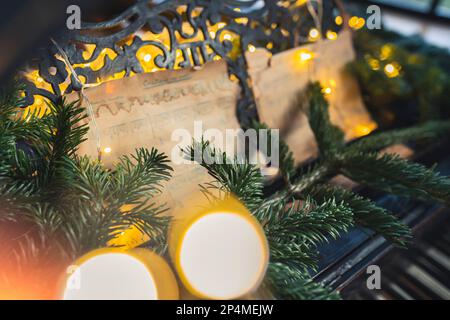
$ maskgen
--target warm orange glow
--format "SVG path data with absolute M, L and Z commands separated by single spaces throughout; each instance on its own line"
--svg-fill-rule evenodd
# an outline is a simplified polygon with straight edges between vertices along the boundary
M 332 40 L 336 40 L 338 36 L 336 32 L 329 30 L 328 30 L 326 35 L 327 39 Z
M 368 63 L 372 70 L 376 71 L 380 69 L 380 61 L 379 61 L 376 59 L 371 58 L 371 59 L 368 60 Z
M 304 49 L 299 51 L 299 57 L 302 62 L 304 62 L 312 60 L 314 57 L 314 53 L 311 51 Z
M 322 89 L 322 93 L 326 95 L 330 95 L 332 92 L 332 88 L 330 87 L 326 87 Z
M 295 6 L 302 6 L 309 0 L 298 0 L 295 2 Z
M 48 248 L 41 251 L 46 253 L 45 257 L 43 256 L 39 259 L 35 256 L 24 259 L 17 263 L 14 252 L 21 252 L 22 247 L 20 243 L 24 240 L 24 235 L 37 240 L 38 236 L 32 231 L 37 229 L 23 221 L 19 223 L 7 222 L 3 222 L 0 226 L 0 300 L 35 299 L 56 299 L 58 287 L 59 275 L 63 273 L 69 262 L 64 260 L 59 251 Z M 40 252 L 37 246 L 36 252 Z M 54 241 L 59 241 L 55 237 Z
M 380 53 L 380 60 L 384 61 L 390 58 L 393 52 L 393 49 L 391 45 L 387 44 L 383 46 L 382 47 Z
M 246 25 L 248 22 L 248 18 L 246 17 L 239 17 L 241 18 L 236 18 L 235 20 L 237 23 Z
M 350 18 L 349 22 L 349 26 L 352 28 L 357 30 L 363 28 L 365 25 L 365 19 L 361 17 L 354 16 Z
M 364 124 L 359 124 L 354 127 L 352 131 L 352 134 L 353 138 L 357 138 L 362 137 L 368 135 L 377 128 L 377 126 L 375 122 L 370 122 L 372 123 Z
M 384 69 L 385 74 L 390 78 L 394 78 L 399 76 L 401 68 L 399 64 L 395 62 L 394 62 L 386 65 Z
M 312 28 L 309 32 L 309 40 L 311 41 L 315 41 L 319 39 L 321 35 L 320 34 L 319 30 L 315 28 Z

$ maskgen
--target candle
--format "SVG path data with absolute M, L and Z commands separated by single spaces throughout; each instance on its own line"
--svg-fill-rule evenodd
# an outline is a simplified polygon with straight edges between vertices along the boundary
M 178 299 L 179 294 L 176 279 L 171 269 L 164 259 L 147 249 L 134 249 L 130 251 L 108 248 L 93 251 L 81 257 L 73 266 L 69 266 L 62 297 L 65 300 L 155 300 Z
M 169 233 L 169 251 L 180 279 L 188 291 L 195 296 L 208 299 L 231 299 L 243 297 L 256 291 L 265 274 L 269 258 L 268 244 L 263 230 L 258 222 L 238 200 L 231 198 L 198 211 L 192 206 L 189 212 L 177 217 L 172 224 Z

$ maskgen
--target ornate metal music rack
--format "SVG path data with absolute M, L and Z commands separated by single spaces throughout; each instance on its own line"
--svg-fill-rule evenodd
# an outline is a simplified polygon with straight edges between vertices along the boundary
M 237 115 L 243 126 L 251 119 L 257 117 L 251 85 L 247 72 L 244 52 L 251 46 L 268 48 L 273 54 L 307 42 L 309 30 L 315 25 L 305 5 L 296 7 L 297 0 L 278 1 L 268 0 L 164 0 L 139 0 L 119 15 L 107 21 L 95 23 L 82 23 L 81 30 L 72 31 L 66 30 L 57 38 L 57 42 L 66 53 L 77 74 L 85 78 L 87 83 L 95 83 L 98 79 L 123 72 L 125 77 L 135 73 L 143 73 L 144 69 L 137 56 L 138 50 L 144 46 L 154 46 L 162 52 L 152 58 L 156 66 L 161 69 L 187 68 L 200 65 L 218 58 L 226 59 L 230 74 L 236 76 L 242 86 L 242 94 L 237 107 Z M 57 57 L 58 50 L 49 40 L 49 46 L 39 49 L 32 68 L 38 69 L 40 80 L 50 85 L 51 89 L 39 87 L 31 81 L 25 80 L 25 106 L 33 104 L 35 95 L 54 101 L 63 95 L 81 89 L 79 83 L 69 74 L 63 61 Z M 339 30 L 332 17 L 338 15 L 341 8 L 338 1 L 323 1 L 323 30 Z M 103 66 L 97 70 L 82 66 L 95 61 L 104 49 L 112 49 L 117 56 L 113 59 L 105 55 Z M 236 47 L 236 43 L 227 39 L 220 39 L 223 32 L 229 32 L 237 35 L 238 54 L 231 56 L 232 49 Z M 95 45 L 92 55 L 87 58 L 83 56 L 83 48 L 87 45 Z M 142 40 L 139 31 L 149 31 L 155 35 L 155 39 Z M 167 33 L 169 43 L 161 43 L 156 38 L 163 33 Z M 209 28 L 221 22 L 224 26 L 212 34 Z M 69 84 L 62 92 L 60 85 L 67 82 Z M 181 52 L 182 58 L 177 63 L 177 52 Z M 190 32 L 184 30 L 187 22 Z

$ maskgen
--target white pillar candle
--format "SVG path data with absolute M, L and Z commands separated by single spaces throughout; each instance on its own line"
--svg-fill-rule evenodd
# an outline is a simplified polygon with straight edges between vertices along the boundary
M 169 233 L 169 250 L 179 277 L 188 291 L 197 297 L 211 299 L 232 299 L 242 297 L 255 291 L 261 282 L 265 274 L 269 258 L 268 244 L 263 230 L 258 222 L 240 202 L 234 199 L 229 199 L 215 206 L 194 213 L 190 213 L 177 217 L 172 224 Z
M 165 260 L 150 250 L 142 249 L 134 249 L 128 252 L 118 249 L 106 248 L 92 251 L 79 259 L 69 270 L 70 274 L 66 277 L 62 298 L 66 300 L 139 300 L 174 299 L 179 299 L 178 287 L 174 274 Z

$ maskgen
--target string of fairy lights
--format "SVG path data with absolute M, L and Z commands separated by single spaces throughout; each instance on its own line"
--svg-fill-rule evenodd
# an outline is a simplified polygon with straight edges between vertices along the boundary
M 163 70 L 154 64 L 154 57 L 163 53 L 157 46 L 151 45 L 144 45 L 136 52 L 136 56 L 142 67 L 144 73 L 149 73 Z M 89 68 L 94 71 L 98 71 L 104 66 L 106 57 L 113 61 L 117 57 L 117 53 L 113 50 L 105 47 L 94 61 L 72 65 L 73 69 L 80 68 Z M 155 34 L 149 31 L 138 31 L 135 35 L 140 37 L 144 41 L 155 41 L 160 43 L 169 49 L 170 37 L 167 30 L 163 30 L 160 34 Z M 53 92 L 51 84 L 45 81 L 43 77 L 39 74 L 39 70 L 30 70 L 25 72 L 25 78 L 33 83 L 39 88 Z M 354 16 L 349 19 L 348 24 L 353 30 L 358 30 L 364 27 L 365 23 L 365 18 Z M 220 41 L 227 40 L 233 42 L 239 47 L 238 35 L 228 30 L 223 30 L 220 34 Z M 228 25 L 224 22 L 218 22 L 217 24 L 208 24 L 209 36 L 215 39 L 219 30 L 223 29 Z M 100 84 L 105 82 L 122 78 L 125 76 L 125 70 L 102 78 L 97 78 L 96 84 Z M 83 60 L 89 60 L 95 51 L 96 45 L 92 44 L 85 44 L 82 54 Z M 323 37 L 318 27 L 310 28 L 308 35 L 308 41 L 313 42 L 317 41 Z M 36 108 L 41 108 L 45 106 L 45 98 L 36 94 L 34 102 L 28 109 L 33 112 Z M 182 24 L 183 33 L 187 34 L 194 34 L 194 28 L 187 22 Z M 335 41 L 338 37 L 338 33 L 328 29 L 325 33 L 326 39 Z M 176 51 L 175 69 L 179 69 L 178 65 L 184 58 L 180 49 Z M 64 93 L 70 84 L 70 76 L 58 86 L 60 91 Z M 134 36 L 131 36 L 121 41 L 118 45 L 130 45 L 133 41 Z M 237 23 L 246 25 L 248 22 L 248 18 L 244 17 L 234 19 Z M 336 26 L 342 26 L 344 22 L 343 17 L 339 15 L 335 19 Z M 201 41 L 203 37 L 202 33 L 198 33 L 188 41 Z M 246 48 L 250 52 L 254 52 L 257 48 L 251 44 Z M 177 35 L 177 41 L 181 43 L 185 41 L 181 36 Z M 297 6 L 303 5 L 309 1 L 298 1 Z M 81 75 L 79 80 L 86 84 L 86 79 Z M 269 42 L 266 46 L 269 50 L 272 48 L 273 44 Z M 180 6 L 177 10 L 181 13 L 186 9 Z M 188 57 L 192 60 L 192 54 L 188 49 Z M 221 60 L 220 56 L 216 55 L 213 60 Z M 212 49 L 207 47 L 208 54 L 212 54 Z M 194 10 L 193 16 L 201 13 Z M 392 66 L 388 66 L 387 71 L 393 69 Z M 133 72 L 128 76 L 134 76 Z
M 152 45 L 145 45 L 138 49 L 136 56 L 143 69 L 144 73 L 150 73 L 162 70 L 155 65 L 154 57 L 164 52 L 156 46 Z M 113 61 L 117 56 L 117 52 L 109 48 L 103 49 L 95 60 L 90 62 L 72 65 L 73 69 L 80 68 L 89 68 L 94 71 L 100 70 L 104 65 L 106 57 Z M 149 31 L 140 31 L 135 34 L 144 41 L 157 41 L 169 48 L 169 42 L 170 36 L 167 30 L 159 34 L 155 34 Z M 38 70 L 33 70 L 26 73 L 26 78 L 40 88 L 53 92 L 51 85 L 43 79 Z M 33 104 L 24 111 L 24 116 L 39 110 L 43 115 L 45 111 L 45 98 L 37 95 Z M 368 62 L 374 71 L 382 67 L 381 62 L 386 60 L 389 56 L 389 47 L 385 47 L 382 51 L 380 59 L 368 58 Z M 393 78 L 399 76 L 401 67 L 397 62 L 391 62 L 384 65 L 384 71 L 389 78 Z M 313 51 L 306 49 L 301 49 L 299 52 L 299 63 L 302 64 L 308 63 L 314 60 L 315 56 Z M 358 30 L 364 27 L 366 22 L 364 18 L 356 16 L 352 16 L 348 22 L 348 26 L 354 30 Z M 103 78 L 97 78 L 97 82 L 89 85 L 99 85 L 109 81 L 123 78 L 125 75 L 125 70 Z M 215 38 L 221 29 L 224 29 L 228 25 L 224 22 L 219 22 L 213 25 L 208 25 L 209 35 L 211 38 Z M 308 33 L 308 41 L 312 43 L 323 40 L 322 35 L 318 27 L 312 27 Z M 238 35 L 226 30 L 220 33 L 220 40 L 234 41 L 235 45 L 239 47 Z M 88 60 L 93 56 L 96 46 L 92 44 L 86 44 L 82 53 L 83 59 Z M 323 93 L 327 96 L 331 95 L 336 86 L 336 82 L 332 79 L 323 84 L 324 88 Z M 373 129 L 367 126 L 361 125 L 355 135 L 362 136 L 369 134 Z M 330 30 L 325 31 L 325 38 L 330 41 L 337 40 L 339 36 L 337 32 Z M 185 22 L 182 26 L 183 30 L 186 34 L 195 34 L 194 29 L 190 23 Z M 175 69 L 179 69 L 178 65 L 184 58 L 180 49 L 176 51 Z M 65 92 L 70 82 L 70 76 L 65 81 L 59 85 L 61 92 Z M 343 16 L 339 15 L 335 17 L 335 24 L 338 26 L 343 26 L 344 22 Z M 103 146 L 101 152 L 105 155 L 111 154 L 112 150 L 110 146 Z M 121 42 L 122 45 L 130 45 L 133 41 L 133 37 L 129 37 Z M 248 18 L 242 17 L 235 20 L 239 23 L 244 24 L 248 23 Z M 251 53 L 256 51 L 256 47 L 250 43 L 246 49 Z M 188 41 L 200 41 L 203 36 L 199 33 L 193 38 Z M 86 85 L 86 79 L 82 74 L 78 78 L 80 82 Z M 184 40 L 178 34 L 178 40 L 181 44 Z M 188 58 L 192 60 L 192 54 L 188 49 Z M 220 60 L 221 56 L 215 55 L 214 60 Z M 267 43 L 267 49 L 271 49 L 272 43 Z M 212 53 L 212 49 L 207 47 L 208 53 Z M 180 12 L 186 9 L 178 8 Z M 132 71 L 129 76 L 135 75 Z M 67 72 L 71 71 L 66 66 Z M 58 59 L 63 59 L 58 56 Z M 195 17 L 195 10 L 193 14 Z

